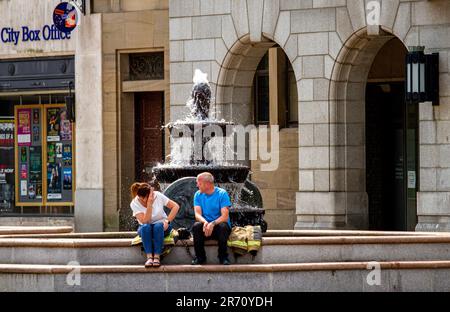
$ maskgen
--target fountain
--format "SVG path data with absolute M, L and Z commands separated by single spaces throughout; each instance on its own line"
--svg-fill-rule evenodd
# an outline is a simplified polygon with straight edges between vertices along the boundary
M 260 225 L 264 233 L 267 229 L 267 224 L 263 218 L 264 213 L 262 197 L 256 185 L 248 179 L 250 171 L 248 166 L 237 164 L 229 160 L 224 160 L 224 156 L 230 147 L 225 143 L 227 138 L 224 134 L 230 132 L 234 124 L 223 120 L 219 120 L 210 117 L 211 95 L 211 89 L 206 75 L 197 69 L 194 76 L 194 85 L 192 90 L 191 99 L 187 104 L 191 110 L 190 115 L 183 120 L 170 123 L 165 127 L 170 130 L 171 146 L 171 158 L 170 162 L 153 167 L 151 171 L 160 183 L 165 194 L 180 205 L 180 210 L 173 223 L 174 228 L 186 227 L 190 230 L 195 220 L 193 205 L 193 196 L 198 189 L 196 185 L 196 176 L 203 172 L 209 172 L 214 176 L 216 184 L 228 191 L 233 204 L 230 210 L 230 220 L 233 226 Z

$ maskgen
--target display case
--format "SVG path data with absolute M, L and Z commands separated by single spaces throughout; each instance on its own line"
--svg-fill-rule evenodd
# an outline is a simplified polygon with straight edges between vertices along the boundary
M 67 119 L 67 112 L 63 104 L 52 104 L 50 105 L 23 105 L 15 107 L 15 143 L 16 185 L 15 190 L 17 206 L 73 206 L 74 148 L 74 124 Z

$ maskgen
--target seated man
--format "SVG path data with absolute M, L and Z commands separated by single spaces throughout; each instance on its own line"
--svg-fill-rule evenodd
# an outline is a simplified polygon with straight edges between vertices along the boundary
M 196 257 L 192 262 L 193 265 L 206 263 L 206 255 L 204 245 L 205 240 L 210 239 L 214 239 L 218 241 L 218 257 L 221 264 L 229 265 L 227 249 L 227 241 L 231 231 L 231 224 L 229 218 L 229 208 L 231 204 L 230 198 L 228 194 L 225 190 L 214 185 L 214 177 L 209 173 L 205 172 L 197 175 L 197 185 L 199 189 L 194 196 L 194 206 L 196 222 L 193 227 L 193 235 Z

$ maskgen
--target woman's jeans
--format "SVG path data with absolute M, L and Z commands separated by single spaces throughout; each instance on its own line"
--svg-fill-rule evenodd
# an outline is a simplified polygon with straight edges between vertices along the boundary
M 152 254 L 161 255 L 163 249 L 164 241 L 164 237 L 169 234 L 172 228 L 170 224 L 165 232 L 164 230 L 164 222 L 159 222 L 154 224 L 148 224 L 140 225 L 138 229 L 138 235 L 141 237 L 144 249 L 146 254 Z

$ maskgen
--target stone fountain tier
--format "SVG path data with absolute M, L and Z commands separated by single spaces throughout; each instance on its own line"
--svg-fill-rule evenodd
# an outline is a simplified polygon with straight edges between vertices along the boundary
M 188 177 L 195 177 L 199 174 L 205 172 L 211 173 L 214 177 L 216 183 L 244 183 L 249 175 L 250 168 L 246 166 L 226 165 L 190 165 L 186 166 L 172 165 L 163 165 L 161 166 L 153 167 L 152 170 L 153 175 L 162 183 L 172 183 L 181 178 Z
M 168 123 L 166 126 L 172 134 L 173 129 L 174 130 L 181 130 L 185 127 L 189 128 L 192 132 L 196 129 L 201 127 L 203 129 L 209 126 L 216 126 L 220 128 L 223 132 L 224 136 L 226 132 L 227 127 L 231 126 L 235 126 L 233 122 L 222 121 L 210 120 L 197 120 L 193 119 L 195 120 L 191 120 L 172 122 Z

